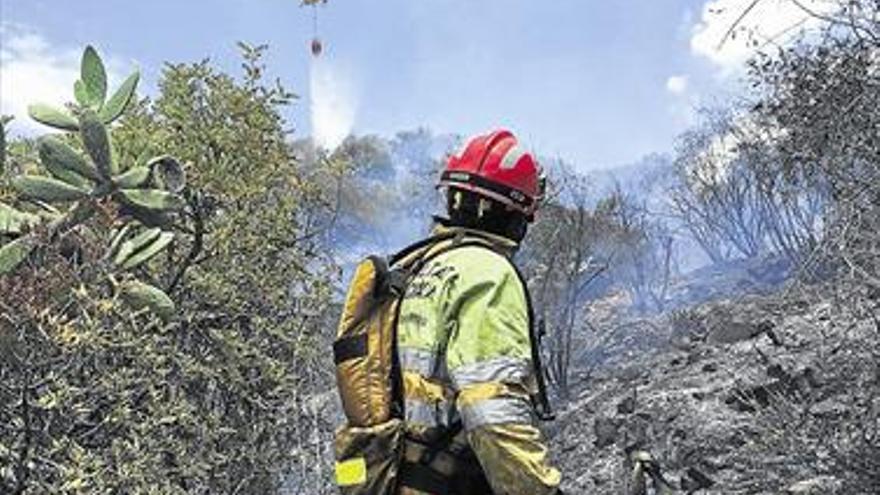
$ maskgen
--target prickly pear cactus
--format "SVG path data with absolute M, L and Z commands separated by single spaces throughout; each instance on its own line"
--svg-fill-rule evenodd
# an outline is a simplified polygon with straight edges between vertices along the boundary
M 164 319 L 170 318 L 175 309 L 169 297 L 159 289 L 137 280 L 132 271 L 165 250 L 174 240 L 174 234 L 155 223 L 184 208 L 185 177 L 182 166 L 171 156 L 159 156 L 124 168 L 115 160 L 109 126 L 122 115 L 134 96 L 139 79 L 138 71 L 129 76 L 109 98 L 105 66 L 96 50 L 89 45 L 83 53 L 80 79 L 74 83 L 74 102 L 62 109 L 40 104 L 29 106 L 29 114 L 33 119 L 52 128 L 77 134 L 86 153 L 79 152 L 58 136 L 48 135 L 39 139 L 37 144 L 43 173 L 19 175 L 8 181 L 19 197 L 14 206 L 0 203 L 0 277 L 13 273 L 31 258 L 37 244 L 34 230 L 47 228 L 51 239 L 60 237 L 64 232 L 79 227 L 96 212 L 108 211 L 107 204 L 115 204 L 119 213 L 116 222 L 119 226 L 108 241 L 107 272 L 120 298 L 136 309 L 146 308 Z

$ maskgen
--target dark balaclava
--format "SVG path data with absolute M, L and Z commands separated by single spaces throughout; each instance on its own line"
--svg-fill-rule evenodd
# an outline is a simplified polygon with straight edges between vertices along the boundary
M 520 244 L 527 231 L 528 221 L 526 215 L 499 202 L 475 193 L 454 187 L 450 187 L 447 191 L 447 210 L 449 217 L 449 225 L 480 230 L 505 237 Z

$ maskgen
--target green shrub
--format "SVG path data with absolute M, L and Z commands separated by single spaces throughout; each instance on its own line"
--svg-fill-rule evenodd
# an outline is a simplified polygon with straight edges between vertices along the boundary
M 136 73 L 108 98 L 104 67 L 93 48 L 84 51 L 82 77 L 75 84 L 75 102 L 62 110 L 41 105 L 30 107 L 33 118 L 63 133 L 8 144 L 0 190 L 0 395 L 0 493 L 273 493 L 281 487 L 296 451 L 302 451 L 302 403 L 312 390 L 318 353 L 337 269 L 314 241 L 308 220 L 326 204 L 320 190 L 300 171 L 291 154 L 279 108 L 294 97 L 278 85 L 265 85 L 259 61 L 262 50 L 244 46 L 246 77 L 241 82 L 202 63 L 166 67 L 156 101 L 135 98 Z M 28 165 L 38 156 L 39 169 Z

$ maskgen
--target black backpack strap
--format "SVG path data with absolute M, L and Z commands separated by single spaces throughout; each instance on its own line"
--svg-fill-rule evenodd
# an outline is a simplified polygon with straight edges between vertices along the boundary
M 502 254 L 505 254 L 501 248 L 495 248 L 497 242 L 488 235 L 476 230 L 459 228 L 451 228 L 441 232 L 427 237 L 407 246 L 389 257 L 388 262 L 389 266 L 394 266 L 406 257 L 420 249 L 425 248 L 442 241 L 446 240 L 453 239 L 453 247 L 458 247 L 467 239 L 479 239 L 491 249 L 495 250 Z
M 428 237 L 410 245 L 388 258 L 386 266 L 391 266 L 386 275 L 387 285 L 390 294 L 397 298 L 397 302 L 392 324 L 393 331 L 392 350 L 392 417 L 405 418 L 405 400 L 403 396 L 403 378 L 400 363 L 397 334 L 397 326 L 403 299 L 408 285 L 413 276 L 430 260 L 448 250 L 444 249 L 423 257 L 408 267 L 395 266 L 403 259 L 421 249 L 427 248 L 439 242 L 450 239 L 456 235 L 456 231 L 449 231 Z
M 550 404 L 545 379 L 545 372 L 542 361 L 540 349 L 543 331 L 539 333 L 536 322 L 536 318 L 529 289 L 525 279 L 523 275 L 517 266 L 511 262 L 511 265 L 518 277 L 525 293 L 527 304 L 527 308 L 529 319 L 529 335 L 533 365 L 538 389 L 538 396 L 532 399 L 538 418 L 543 421 L 551 421 L 555 419 L 555 415 Z
M 405 290 L 410 281 L 423 267 L 436 258 L 455 249 L 472 246 L 485 248 L 506 257 L 505 251 L 489 238 L 460 230 L 451 230 L 422 240 L 407 247 L 390 257 L 388 262 L 391 267 L 386 278 L 397 296 L 401 298 L 405 295 Z M 427 248 L 425 255 L 405 267 L 395 266 L 399 262 L 419 249 Z M 430 246 L 446 240 L 451 240 L 450 244 L 440 249 L 430 252 Z
M 389 257 L 389 265 L 393 266 L 406 257 L 416 251 L 441 241 L 454 237 L 458 233 L 454 230 L 449 230 L 428 237 L 411 244 Z

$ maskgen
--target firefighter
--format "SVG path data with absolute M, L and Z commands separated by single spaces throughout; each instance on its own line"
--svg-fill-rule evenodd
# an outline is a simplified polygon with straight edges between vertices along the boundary
M 549 463 L 547 448 L 535 423 L 535 405 L 539 379 L 530 302 L 527 289 L 511 259 L 534 216 L 542 191 L 539 165 L 533 155 L 520 146 L 512 132 L 500 130 L 470 139 L 460 152 L 451 156 L 437 186 L 445 188 L 448 218 L 438 219 L 435 233 L 456 231 L 463 245 L 437 256 L 420 269 L 404 293 L 398 317 L 397 342 L 402 379 L 407 437 L 400 489 L 403 495 L 559 495 L 560 472 Z M 491 240 L 494 249 L 466 243 L 470 236 Z

